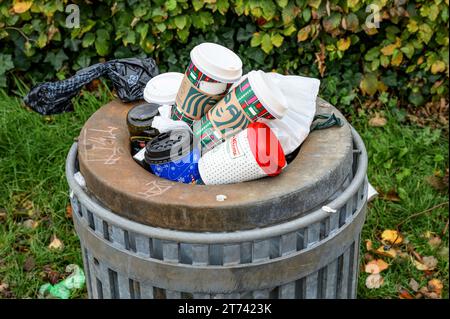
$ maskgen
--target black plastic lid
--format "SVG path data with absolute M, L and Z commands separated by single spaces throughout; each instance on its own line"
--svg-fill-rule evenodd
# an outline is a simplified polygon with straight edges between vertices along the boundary
M 177 160 L 189 154 L 193 148 L 193 134 L 188 130 L 174 130 L 168 132 L 159 134 L 158 136 L 154 138 L 146 145 L 145 160 L 148 164 L 159 164 Z
M 127 121 L 132 125 L 138 127 L 150 127 L 154 117 L 158 115 L 158 109 L 160 105 L 153 103 L 143 103 L 145 104 L 140 104 L 130 109 L 127 115 Z

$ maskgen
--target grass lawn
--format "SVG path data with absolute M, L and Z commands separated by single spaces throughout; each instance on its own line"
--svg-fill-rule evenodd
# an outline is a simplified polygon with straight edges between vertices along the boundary
M 55 282 L 63 276 L 65 267 L 72 263 L 82 265 L 79 243 L 70 218 L 65 210 L 68 205 L 68 187 L 65 179 L 64 168 L 66 154 L 85 121 L 98 107 L 111 99 L 110 93 L 105 89 L 96 95 L 86 92 L 75 101 L 75 112 L 52 116 L 41 116 L 23 107 L 19 98 L 7 96 L 5 92 L 0 91 L 0 286 L 0 297 L 37 298 L 39 286 L 47 282 Z M 379 289 L 369 289 L 364 285 L 367 276 L 362 266 L 358 291 L 358 298 L 397 298 L 402 287 L 414 295 L 408 284 L 412 278 L 422 287 L 431 279 L 436 278 L 444 283 L 443 298 L 448 298 L 448 222 L 448 190 L 438 190 L 425 179 L 436 174 L 433 181 L 439 181 L 448 167 L 448 131 L 399 124 L 390 112 L 386 111 L 387 124 L 382 127 L 373 127 L 368 125 L 369 114 L 352 114 L 352 123 L 364 139 L 369 155 L 369 180 L 383 194 L 369 205 L 368 217 L 362 234 L 361 261 L 380 257 L 373 253 L 367 254 L 365 240 L 371 240 L 374 247 L 379 248 L 382 230 L 399 228 L 405 240 L 396 249 L 404 255 L 396 258 L 382 257 L 390 266 L 381 273 L 385 281 Z M 418 270 L 411 259 L 415 253 L 423 257 L 434 256 L 439 261 L 435 269 L 426 271 Z M 48 247 L 53 235 L 63 242 L 62 250 L 50 250 Z M 430 236 L 439 238 L 443 241 L 435 247 L 429 244 Z M 73 298 L 83 298 L 87 296 L 85 290 L 74 293 Z

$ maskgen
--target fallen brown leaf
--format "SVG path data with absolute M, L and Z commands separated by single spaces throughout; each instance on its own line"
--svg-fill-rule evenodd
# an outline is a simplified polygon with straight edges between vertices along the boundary
M 9 285 L 5 282 L 0 282 L 0 299 L 3 298 L 14 298 L 14 296 L 10 289 L 9 290 Z
M 368 273 L 373 274 L 377 274 L 384 270 L 388 268 L 389 266 L 386 262 L 381 259 L 375 259 L 377 260 L 373 260 L 366 264 L 365 268 L 365 272 Z
M 55 284 L 62 278 L 61 274 L 53 269 L 51 265 L 45 265 L 43 268 L 43 280 L 46 281 L 47 281 L 54 285 Z
M 428 268 L 428 270 L 432 270 L 437 266 L 438 262 L 438 260 L 433 256 L 426 256 L 422 258 L 423 262 Z
M 31 229 L 34 229 L 38 227 L 39 223 L 40 222 L 30 219 L 28 219 L 26 220 L 21 224 L 26 228 Z
M 383 241 L 393 245 L 397 245 L 401 243 L 402 243 L 403 239 L 402 235 L 397 231 L 395 230 L 384 230 L 381 236 Z
M 33 257 L 32 256 L 28 256 L 25 261 L 23 267 L 24 271 L 29 272 L 34 269 L 35 265 L 35 261 Z
M 436 267 L 438 262 L 436 258 L 432 256 L 426 256 L 422 258 L 422 262 L 418 261 L 419 260 L 414 260 L 415 267 L 419 270 L 426 271 L 434 270 Z
M 71 205 L 69 204 L 66 208 L 66 218 L 71 219 L 72 217 L 73 210 L 72 209 Z
M 366 279 L 365 286 L 370 289 L 375 289 L 380 288 L 384 281 L 383 277 L 379 274 L 370 274 Z
M 422 287 L 419 292 L 426 298 L 429 299 L 440 299 L 440 295 L 437 293 L 433 291 L 430 291 L 426 288 L 428 287 Z
M 425 177 L 425 181 L 436 190 L 440 191 L 445 190 L 447 189 L 448 185 L 446 185 L 443 179 L 439 177 L 432 175 L 430 176 Z
M 51 237 L 51 241 L 49 245 L 48 244 L 48 248 L 52 250 L 52 249 L 59 250 L 63 249 L 63 244 L 61 240 L 54 235 Z
M 0 293 L 1 293 L 9 288 L 9 285 L 7 283 L 1 282 L 0 283 Z
M 386 125 L 387 123 L 387 119 L 381 116 L 380 115 L 379 113 L 375 113 L 375 116 L 370 119 L 369 122 L 369 126 L 376 127 L 381 127 Z
M 393 189 L 392 189 L 387 192 L 388 193 L 383 193 L 379 191 L 381 199 L 393 202 L 400 202 L 401 200 L 397 192 Z
M 400 299 L 414 299 L 414 297 L 405 289 L 400 289 L 399 296 Z
M 414 292 L 417 292 L 418 291 L 420 286 L 419 285 L 414 279 L 410 279 L 409 286 Z
M 366 247 L 367 251 L 372 251 L 373 249 L 373 244 L 371 240 L 366 240 Z
M 428 290 L 437 293 L 441 298 L 443 286 L 442 282 L 438 279 L 433 279 L 428 282 L 428 287 L 427 285 Z
M 435 249 L 439 247 L 441 245 L 442 241 L 440 237 L 438 236 L 433 236 L 435 237 L 431 237 L 428 241 L 428 244 L 433 248 Z

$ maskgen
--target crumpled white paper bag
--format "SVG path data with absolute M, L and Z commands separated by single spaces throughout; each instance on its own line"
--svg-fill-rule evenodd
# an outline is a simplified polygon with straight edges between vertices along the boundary
M 286 76 L 276 73 L 268 73 L 272 80 L 280 89 L 287 99 L 288 105 L 288 110 L 282 119 L 266 120 L 268 119 L 260 119 L 259 121 L 266 123 L 273 131 L 279 140 L 286 155 L 292 153 L 295 149 L 301 145 L 308 135 L 310 131 L 310 127 L 316 111 L 316 100 L 320 85 L 320 80 L 313 78 L 291 75 Z

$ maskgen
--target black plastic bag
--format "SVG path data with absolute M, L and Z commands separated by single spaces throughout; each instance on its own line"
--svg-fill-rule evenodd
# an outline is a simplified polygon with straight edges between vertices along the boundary
M 33 87 L 30 91 L 24 98 L 24 102 L 34 110 L 43 115 L 56 114 L 73 110 L 71 99 L 79 93 L 82 87 L 93 80 L 102 76 L 107 76 L 113 83 L 113 85 L 120 99 L 124 102 L 129 102 L 142 99 L 145 86 L 150 79 L 158 74 L 159 70 L 155 61 L 151 58 L 139 59 L 141 58 L 129 58 L 125 59 L 113 60 L 103 63 L 96 64 L 80 70 L 72 77 L 62 81 L 41 83 Z

